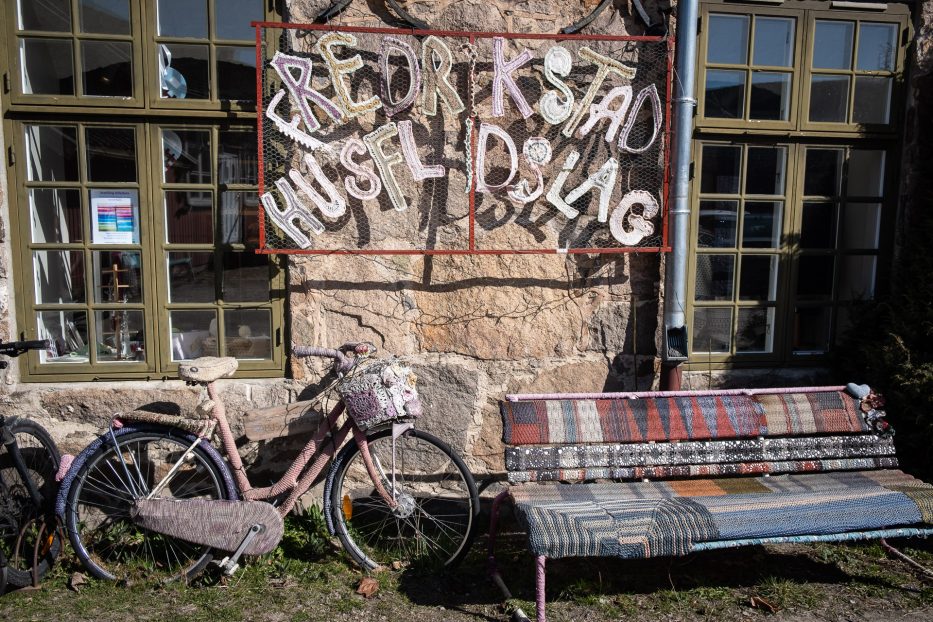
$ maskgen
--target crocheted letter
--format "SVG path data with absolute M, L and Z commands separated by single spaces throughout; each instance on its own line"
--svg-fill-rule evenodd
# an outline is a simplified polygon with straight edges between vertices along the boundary
M 340 163 L 353 175 L 348 175 L 343 181 L 348 194 L 360 200 L 371 200 L 376 198 L 381 190 L 382 185 L 378 175 L 369 167 L 365 167 L 352 161 L 352 155 L 361 155 L 367 153 L 366 145 L 357 138 L 350 137 L 346 142 L 340 154 Z M 359 178 L 365 179 L 369 184 L 369 188 L 366 192 L 360 189 L 357 182 Z
M 476 191 L 491 194 L 506 188 L 518 171 L 518 165 L 517 150 L 513 140 L 506 131 L 494 124 L 481 123 L 477 143 L 476 170 Z M 485 178 L 485 159 L 488 137 L 492 134 L 496 135 L 504 144 L 509 153 L 510 163 L 509 174 L 504 182 L 494 185 L 487 184 Z
M 312 87 L 312 68 L 311 59 L 284 54 L 277 51 L 270 64 L 274 68 L 296 104 L 307 129 L 311 131 L 317 130 L 321 127 L 311 108 L 309 102 L 313 102 L 326 112 L 333 120 L 339 122 L 342 118 L 342 112 L 328 99 Z M 299 69 L 298 77 L 292 73 L 291 69 Z
M 508 191 L 508 196 L 514 201 L 521 204 L 526 204 L 532 202 L 542 195 L 544 186 L 543 177 L 540 167 L 550 162 L 552 155 L 551 145 L 547 138 L 541 137 L 529 137 L 523 147 L 523 157 L 535 175 L 537 184 L 534 191 L 531 191 L 527 180 L 521 179 L 514 188 Z
M 395 122 L 390 122 L 368 134 L 364 135 L 362 139 L 375 163 L 394 208 L 398 211 L 405 211 L 408 207 L 406 200 L 391 167 L 403 164 L 402 154 L 396 151 L 390 154 L 385 153 L 382 146 L 384 142 L 399 134 Z
M 659 203 L 650 192 L 635 189 L 624 196 L 613 213 L 609 223 L 610 231 L 614 238 L 622 244 L 629 246 L 637 244 L 646 237 L 654 233 L 654 224 L 649 220 L 656 216 L 660 210 Z M 643 206 L 643 211 L 641 215 L 632 212 L 632 208 L 639 204 Z M 626 226 L 631 227 L 630 231 L 626 231 Z
M 338 218 L 346 212 L 346 203 L 344 198 L 339 194 L 335 185 L 327 179 L 313 154 L 305 153 L 303 160 L 305 166 L 328 196 L 329 201 L 324 198 L 296 169 L 289 170 L 289 177 L 302 192 L 312 200 L 325 216 L 332 218 Z
M 576 218 L 580 212 L 565 202 L 561 196 L 562 191 L 568 177 L 574 168 L 579 159 L 580 155 L 578 151 L 573 150 L 567 157 L 557 177 L 546 195 L 546 199 L 559 210 L 571 219 Z
M 411 46 L 405 41 L 396 37 L 386 36 L 382 41 L 380 51 L 379 64 L 381 76 L 382 96 L 386 116 L 392 116 L 411 107 L 420 89 L 421 83 L 421 71 L 417 57 Z M 408 62 L 408 90 L 405 96 L 397 102 L 393 103 L 390 84 L 391 76 L 388 62 L 390 53 L 393 49 L 402 53 Z
M 270 101 L 266 109 L 265 114 L 274 124 L 281 133 L 297 142 L 312 151 L 323 148 L 323 149 L 332 150 L 329 146 L 313 137 L 309 134 L 299 129 L 300 117 L 298 114 L 294 114 L 288 122 L 275 111 L 277 107 L 286 94 L 286 90 L 280 89 Z
M 271 192 L 264 193 L 260 198 L 264 208 L 264 213 L 290 238 L 294 241 L 299 248 L 306 249 L 312 246 L 311 240 L 301 228 L 294 223 L 297 221 L 303 224 L 314 233 L 318 235 L 324 232 L 324 225 L 301 203 L 290 184 L 283 177 L 275 181 L 275 186 L 283 196 L 286 206 L 285 210 L 280 210 Z
M 357 117 L 370 111 L 378 109 L 382 104 L 378 97 L 374 95 L 362 102 L 356 102 L 352 100 L 349 87 L 344 78 L 363 67 L 363 61 L 359 54 L 343 60 L 337 60 L 333 48 L 341 46 L 356 47 L 357 41 L 355 36 L 349 33 L 329 32 L 319 38 L 316 45 L 316 49 L 325 60 L 338 101 L 343 113 L 349 118 Z
M 586 179 L 583 183 L 569 193 L 565 200 L 568 205 L 573 203 L 587 192 L 594 188 L 599 191 L 598 222 L 606 222 L 608 218 L 609 203 L 618 173 L 619 163 L 615 158 L 610 157 L 599 170 Z
M 555 91 L 546 91 L 539 100 L 539 108 L 542 116 L 549 124 L 554 125 L 562 123 L 571 115 L 575 98 L 571 90 L 558 76 L 565 77 L 569 75 L 572 67 L 572 57 L 569 51 L 560 46 L 553 46 L 546 52 L 544 59 L 544 75 L 547 81 L 554 86 L 564 97 L 563 102 Z
M 640 91 L 631 110 L 628 121 L 621 135 L 618 145 L 621 149 L 630 153 L 641 153 L 647 151 L 655 141 L 657 137 L 663 122 L 663 115 L 661 104 L 656 85 L 652 84 Z M 653 131 L 650 139 L 642 147 L 632 147 L 628 145 L 629 138 L 638 116 L 646 100 L 650 100 L 652 108 Z
M 426 38 L 422 43 L 422 59 L 424 86 L 421 96 L 421 103 L 427 116 L 434 116 L 437 111 L 437 101 L 439 96 L 451 115 L 457 115 L 465 109 L 465 105 L 449 81 L 449 76 L 453 63 L 451 51 L 442 40 L 432 35 Z
M 584 137 L 602 120 L 609 119 L 610 123 L 605 136 L 606 142 L 612 143 L 624 120 L 632 100 L 632 87 L 627 85 L 613 88 L 599 103 L 590 105 L 589 120 L 576 132 L 580 138 Z M 622 98 L 617 108 L 612 108 L 613 102 Z
M 576 112 L 565 125 L 561 132 L 568 138 L 572 137 L 573 132 L 592 103 L 609 73 L 615 73 L 625 80 L 631 81 L 636 76 L 636 70 L 608 57 L 599 54 L 588 47 L 584 46 L 579 52 L 580 57 L 597 65 L 598 70 Z
M 505 41 L 504 37 L 494 37 L 493 44 L 494 74 L 492 88 L 492 108 L 494 117 L 504 116 L 504 106 L 503 99 L 504 89 L 507 89 L 515 104 L 524 118 L 528 118 L 533 112 L 513 78 L 511 73 L 531 60 L 531 54 L 527 49 L 523 49 L 521 53 L 506 64 L 503 55 L 503 46 Z
M 412 130 L 412 123 L 409 119 L 398 123 L 398 128 L 404 157 L 413 177 L 417 181 L 422 181 L 429 178 L 443 177 L 445 173 L 445 168 L 441 165 L 435 165 L 425 166 L 421 161 L 417 149 Z

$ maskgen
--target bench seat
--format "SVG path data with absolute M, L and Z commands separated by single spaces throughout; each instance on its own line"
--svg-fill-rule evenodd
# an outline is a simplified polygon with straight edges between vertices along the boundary
M 793 474 L 765 477 L 637 482 L 605 482 L 564 485 L 526 484 L 512 487 L 511 492 L 517 518 L 528 533 L 530 552 L 551 558 L 593 556 L 632 558 L 685 555 L 693 551 L 695 543 L 868 531 L 933 523 L 933 487 L 899 470 Z

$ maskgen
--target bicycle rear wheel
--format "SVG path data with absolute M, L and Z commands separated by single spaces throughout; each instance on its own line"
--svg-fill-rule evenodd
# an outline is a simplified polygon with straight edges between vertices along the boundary
M 68 495 L 65 511 L 65 520 L 69 538 L 78 557 L 93 576 L 107 580 L 154 580 L 189 579 L 201 572 L 213 556 L 210 548 L 144 529 L 134 523 L 129 514 L 136 498 L 146 495 L 163 479 L 192 443 L 195 437 L 165 429 L 132 432 L 118 436 L 120 451 L 108 439 L 89 456 L 76 475 Z M 204 449 L 199 445 L 162 491 L 158 498 L 191 499 L 231 499 L 220 470 Z
M 32 585 L 34 566 L 40 579 L 46 574 L 63 547 L 53 513 L 57 485 L 55 479 L 60 460 L 60 453 L 47 431 L 40 425 L 30 420 L 15 418 L 7 420 L 6 425 L 15 439 L 26 473 L 19 472 L 7 447 L 0 448 L 0 480 L 7 493 L 0 500 L 0 549 L 6 558 L 8 583 L 12 588 Z M 28 479 L 43 498 L 41 506 L 36 506 L 30 493 Z
M 379 495 L 366 469 L 357 443 L 347 444 L 336 458 L 328 476 L 331 510 L 337 534 L 350 556 L 366 570 L 381 566 L 409 567 L 413 565 L 436 568 L 455 565 L 466 554 L 474 535 L 479 507 L 478 493 L 473 476 L 462 460 L 446 443 L 423 431 L 411 429 L 396 439 L 394 457 L 391 429 L 369 435 L 367 440 L 373 460 L 387 490 L 394 491 L 399 506 L 392 510 Z

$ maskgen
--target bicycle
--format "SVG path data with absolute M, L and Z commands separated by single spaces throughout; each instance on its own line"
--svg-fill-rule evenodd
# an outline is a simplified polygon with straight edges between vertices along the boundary
M 52 510 L 56 484 L 55 478 L 60 462 L 59 451 L 47 431 L 34 421 L 17 418 L 8 418 L 0 415 L 0 439 L 2 446 L 0 453 L 0 576 L 0 583 L 13 587 L 37 586 L 39 581 L 48 571 L 61 550 L 62 539 Z M 0 342 L 0 355 L 16 357 L 30 350 L 44 350 L 50 347 L 49 341 Z M 0 369 L 6 368 L 9 362 L 0 359 Z M 1 595 L 5 585 L 0 590 Z
M 414 564 L 453 566 L 465 555 L 474 535 L 479 506 L 476 483 L 462 459 L 443 441 L 414 427 L 411 415 L 417 415 L 417 393 L 404 382 L 392 386 L 394 404 L 378 403 L 381 415 L 366 421 L 367 412 L 353 390 L 377 377 L 406 372 L 395 362 L 371 358 L 377 349 L 370 343 L 349 343 L 337 349 L 293 347 L 293 355 L 332 358 L 336 378 L 310 401 L 317 404 L 336 391 L 338 399 L 280 479 L 270 486 L 255 488 L 246 475 L 215 381 L 236 371 L 236 359 L 207 357 L 179 365 L 179 376 L 188 382 L 207 388 L 194 420 L 149 413 L 119 414 L 106 432 L 75 459 L 63 482 L 57 507 L 75 552 L 92 575 L 102 579 L 129 579 L 136 575 L 189 580 L 204 569 L 217 549 L 233 553 L 217 563 L 227 576 L 236 571 L 240 555 L 258 555 L 273 549 L 281 537 L 281 521 L 330 464 L 324 490 L 324 513 L 330 534 L 336 534 L 346 551 L 364 570 L 389 565 L 398 568 Z M 209 441 L 216 428 L 227 462 Z

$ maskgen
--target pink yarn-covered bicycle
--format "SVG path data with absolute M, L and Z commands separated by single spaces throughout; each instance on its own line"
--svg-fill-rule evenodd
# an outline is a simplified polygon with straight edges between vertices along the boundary
M 366 343 L 349 343 L 336 350 L 294 346 L 292 355 L 332 357 L 337 379 L 316 396 L 318 400 L 336 390 L 337 401 L 279 480 L 266 487 L 255 487 L 247 477 L 215 381 L 231 375 L 236 368 L 235 358 L 203 358 L 179 365 L 180 378 L 207 388 L 195 419 L 136 411 L 116 416 L 109 430 L 76 457 L 63 480 L 57 507 L 78 557 L 92 574 L 101 579 L 160 578 L 191 578 L 206 567 L 216 549 L 229 553 L 219 564 L 228 575 L 237 570 L 240 555 L 256 555 L 271 551 L 282 537 L 282 519 L 330 465 L 324 489 L 324 512 L 330 532 L 337 535 L 350 556 L 363 567 L 455 564 L 465 555 L 473 537 L 479 506 L 476 484 L 464 461 L 444 442 L 413 426 L 420 407 L 411 371 L 395 361 L 371 359 L 376 347 Z M 209 442 L 216 430 L 226 461 Z

